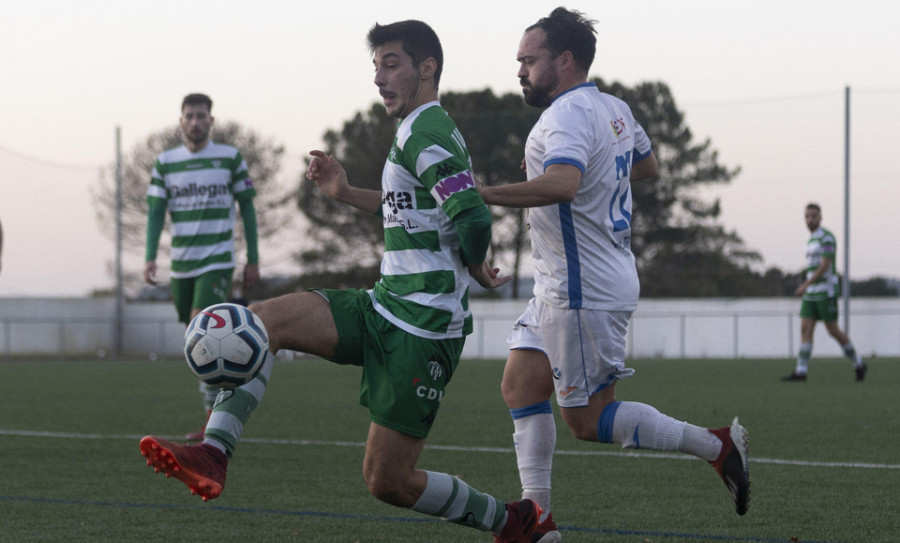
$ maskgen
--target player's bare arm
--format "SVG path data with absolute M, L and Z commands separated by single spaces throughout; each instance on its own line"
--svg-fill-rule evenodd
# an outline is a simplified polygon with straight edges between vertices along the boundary
M 654 154 L 651 151 L 650 155 L 639 162 L 633 164 L 630 176 L 630 180 L 631 182 L 646 180 L 655 177 L 659 172 L 658 162 Z
M 349 184 L 345 170 L 336 158 L 321 151 L 315 150 L 310 152 L 313 157 L 309 164 L 306 174 L 306 178 L 316 183 L 317 187 L 328 197 L 332 199 L 375 214 L 381 203 L 381 193 L 378 191 L 354 187 Z
M 574 166 L 567 164 L 553 164 L 546 169 L 545 173 L 529 181 L 497 186 L 480 186 L 479 191 L 484 201 L 488 204 L 519 208 L 536 207 L 561 203 L 570 202 L 574 199 L 581 181 L 582 175 L 581 170 Z

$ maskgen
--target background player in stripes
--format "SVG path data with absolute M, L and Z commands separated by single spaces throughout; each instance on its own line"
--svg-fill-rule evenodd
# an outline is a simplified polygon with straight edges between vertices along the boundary
M 179 320 L 185 325 L 205 307 L 228 300 L 236 262 L 233 232 L 236 218 L 234 206 L 236 200 L 240 209 L 247 247 L 247 263 L 243 272 L 243 293 L 248 291 L 259 281 L 257 224 L 253 198 L 256 193 L 248 174 L 247 166 L 239 150 L 231 146 L 211 141 L 210 135 L 214 120 L 211 114 L 212 100 L 205 94 L 194 93 L 186 96 L 182 102 L 180 122 L 184 144 L 160 154 L 155 162 L 147 192 L 148 216 L 144 278 L 148 284 L 157 285 L 157 253 L 167 208 L 171 219 L 172 245 L 171 289 Z M 201 382 L 200 388 L 207 417 L 211 411 L 218 389 Z M 197 433 L 187 434 L 186 439 L 199 440 L 203 438 L 203 429 Z
M 815 325 L 819 320 L 823 321 L 829 334 L 839 343 L 845 355 L 853 364 L 856 380 L 863 381 L 867 371 L 867 366 L 861 359 L 848 335 L 841 330 L 838 324 L 838 310 L 837 299 L 840 293 L 840 280 L 835 268 L 836 250 L 836 240 L 833 234 L 821 226 L 821 207 L 815 203 L 810 203 L 805 207 L 804 218 L 811 235 L 806 247 L 806 280 L 795 289 L 795 295 L 802 296 L 800 312 L 801 320 L 801 342 L 794 372 L 781 380 L 786 381 L 806 381 L 809 361 L 811 355 Z

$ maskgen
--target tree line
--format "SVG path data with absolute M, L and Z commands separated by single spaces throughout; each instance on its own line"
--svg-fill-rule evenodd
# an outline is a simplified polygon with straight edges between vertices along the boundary
M 624 99 L 648 134 L 661 167 L 658 177 L 633 184 L 632 247 L 641 279 L 641 297 L 745 297 L 790 296 L 803 279 L 802 271 L 789 272 L 774 268 L 761 270 L 763 260 L 760 252 L 747 246 L 736 231 L 728 231 L 720 224 L 721 202 L 708 196 L 707 187 L 729 183 L 740 173 L 740 165 L 723 166 L 709 138 L 697 142 L 666 83 L 647 82 L 631 87 L 594 78 L 599 90 Z M 261 298 L 304 287 L 370 287 L 377 279 L 383 249 L 381 218 L 331 201 L 301 177 L 287 192 L 276 182 L 285 148 L 234 121 L 213 126 L 212 140 L 240 148 L 258 192 L 256 202 L 260 236 L 264 240 L 291 223 L 291 215 L 300 212 L 307 222 L 295 255 L 302 271 L 299 277 L 276 284 L 263 282 L 251 296 Z M 524 104 L 518 92 L 499 95 L 487 90 L 442 93 L 441 102 L 463 134 L 472 158 L 474 172 L 480 181 L 489 185 L 524 181 L 521 165 L 528 133 L 542 111 Z M 382 166 L 395 134 L 396 120 L 388 117 L 382 105 L 374 102 L 367 110 L 358 112 L 338 129 L 327 130 L 323 137 L 326 151 L 341 160 L 353 185 L 380 190 Z M 146 219 L 146 189 L 154 160 L 161 151 L 181 144 L 180 129 L 176 126 L 150 135 L 126 156 L 123 165 L 123 245 L 130 251 L 143 254 Z M 514 276 L 512 296 L 531 296 L 520 288 L 523 262 L 530 250 L 524 210 L 493 207 L 494 233 L 492 252 L 495 264 Z M 93 195 L 96 214 L 104 232 L 111 233 L 115 208 L 115 193 L 106 181 Z M 852 295 L 898 296 L 897 284 L 881 277 L 851 284 Z M 241 226 L 237 226 L 238 255 L 242 254 Z M 128 275 L 134 288 L 137 273 Z M 160 252 L 169 249 L 163 241 Z

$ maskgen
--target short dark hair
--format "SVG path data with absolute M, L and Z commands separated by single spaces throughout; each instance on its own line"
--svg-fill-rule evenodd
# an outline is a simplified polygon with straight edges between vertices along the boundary
M 404 52 L 411 57 L 414 66 L 418 67 L 420 63 L 428 58 L 434 58 L 437 66 L 434 74 L 435 88 L 439 85 L 443 64 L 443 55 L 441 43 L 435 31 L 424 22 L 416 20 L 407 20 L 385 25 L 375 24 L 369 31 L 367 36 L 369 48 L 373 52 L 378 47 L 392 41 L 400 41 Z
M 806 209 L 813 209 L 820 213 L 821 213 L 821 209 L 819 205 L 816 203 L 809 203 L 806 207 Z
M 597 21 L 587 19 L 583 13 L 575 10 L 569 10 L 563 7 L 558 7 L 552 11 L 548 17 L 541 18 L 534 24 L 527 28 L 526 32 L 536 29 L 542 29 L 545 34 L 545 46 L 555 57 L 566 51 L 570 51 L 577 65 L 585 72 L 589 70 L 596 54 L 596 31 L 593 27 Z
M 199 93 L 191 93 L 184 97 L 181 108 L 183 110 L 186 105 L 206 105 L 208 110 L 211 112 L 212 108 L 212 101 L 210 97 L 205 94 Z

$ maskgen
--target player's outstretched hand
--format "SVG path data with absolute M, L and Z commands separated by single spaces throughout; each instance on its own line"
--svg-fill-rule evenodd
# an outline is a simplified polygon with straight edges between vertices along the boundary
M 315 182 L 319 189 L 328 197 L 335 200 L 341 200 L 342 195 L 349 189 L 349 185 L 345 171 L 341 164 L 331 155 L 327 155 L 323 152 L 318 150 L 314 150 L 309 153 L 314 157 L 310 162 L 305 176 L 309 180 Z
M 471 264 L 468 266 L 470 274 L 483 288 L 496 288 L 510 281 L 513 277 L 509 276 L 499 276 L 499 268 L 493 268 L 486 260 L 480 264 Z

